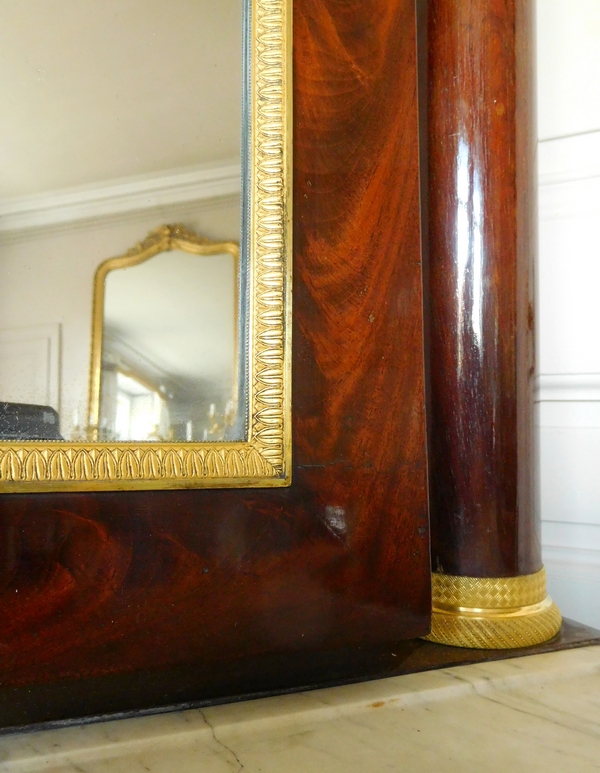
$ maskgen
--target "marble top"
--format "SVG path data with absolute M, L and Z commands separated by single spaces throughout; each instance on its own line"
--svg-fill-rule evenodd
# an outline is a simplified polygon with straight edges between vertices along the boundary
M 571 650 L 395 677 L 370 682 L 203 709 L 0 737 L 0 772 L 47 771 L 51 773 L 239 773 L 377 773 L 384 771 L 455 773 L 583 772 L 600 770 L 600 646 Z

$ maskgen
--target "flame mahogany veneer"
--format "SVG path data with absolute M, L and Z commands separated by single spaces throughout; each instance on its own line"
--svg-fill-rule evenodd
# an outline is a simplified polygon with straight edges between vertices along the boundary
M 531 574 L 541 569 L 540 521 L 534 502 L 533 392 L 534 380 L 534 263 L 536 244 L 535 110 L 533 72 L 533 2 L 529 0 L 429 0 L 429 247 L 431 255 L 428 299 L 430 305 L 431 411 L 430 455 L 432 552 L 435 572 L 476 577 L 508 577 Z
M 430 619 L 430 572 L 427 516 L 419 201 L 415 11 L 414 0 L 295 0 L 295 202 L 293 414 L 294 459 L 293 484 L 290 489 L 16 495 L 0 497 L 0 722 L 3 726 L 215 700 L 363 676 L 375 672 L 376 654 L 394 641 L 427 633 Z

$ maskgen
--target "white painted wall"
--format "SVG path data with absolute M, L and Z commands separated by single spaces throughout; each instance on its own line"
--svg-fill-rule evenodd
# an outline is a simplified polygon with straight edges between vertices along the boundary
M 81 425 L 86 423 L 90 358 L 93 277 L 96 267 L 107 258 L 121 255 L 161 224 L 181 222 L 207 238 L 218 241 L 239 240 L 239 196 L 175 204 L 105 217 L 9 232 L 0 232 L 0 331 L 11 331 L 42 326 L 60 327 L 59 395 L 56 406 L 61 416 L 61 430 L 65 438 L 70 438 L 76 419 Z
M 548 574 L 549 591 L 565 615 L 600 629 L 600 232 L 600 0 L 537 0 L 540 217 L 540 244 L 538 278 L 538 381 L 543 555 Z

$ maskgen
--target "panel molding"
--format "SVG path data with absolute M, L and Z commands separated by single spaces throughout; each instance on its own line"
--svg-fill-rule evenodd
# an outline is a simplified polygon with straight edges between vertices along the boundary
M 32 343 L 41 344 L 42 359 L 39 363 L 39 367 L 43 373 L 45 384 L 45 395 L 44 404 L 49 405 L 60 413 L 61 371 L 60 353 L 61 331 L 60 323 L 20 327 L 0 330 L 0 345 L 17 345 L 22 347 Z
M 583 217 L 600 214 L 600 131 L 538 143 L 539 145 L 539 213 L 540 221 Z
M 547 571 L 556 577 L 563 577 L 594 580 L 600 582 L 600 548 L 591 549 L 546 545 L 543 548 L 543 558 Z
M 543 141 L 539 143 L 539 186 L 553 185 L 596 177 L 600 177 L 600 130 L 582 134 Z
M 583 373 L 581 374 L 541 374 L 536 378 L 535 397 L 536 402 L 553 401 L 600 401 L 600 373 Z
M 600 628 L 600 550 L 588 550 L 554 547 L 543 547 L 543 555 L 547 573 L 549 593 L 565 615 L 594 627 Z
M 0 232 L 19 231 L 32 228 L 66 224 L 92 218 L 111 216 L 168 205 L 236 196 L 240 193 L 241 166 L 238 160 L 230 159 L 226 161 L 167 170 L 159 174 L 136 176 L 107 181 L 93 186 L 85 186 L 24 197 L 0 200 Z

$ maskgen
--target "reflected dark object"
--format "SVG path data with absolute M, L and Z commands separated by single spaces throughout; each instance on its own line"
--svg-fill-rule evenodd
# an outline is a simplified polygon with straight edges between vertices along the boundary
M 61 440 L 59 414 L 49 406 L 34 405 L 18 403 L 0 402 L 0 440 Z

